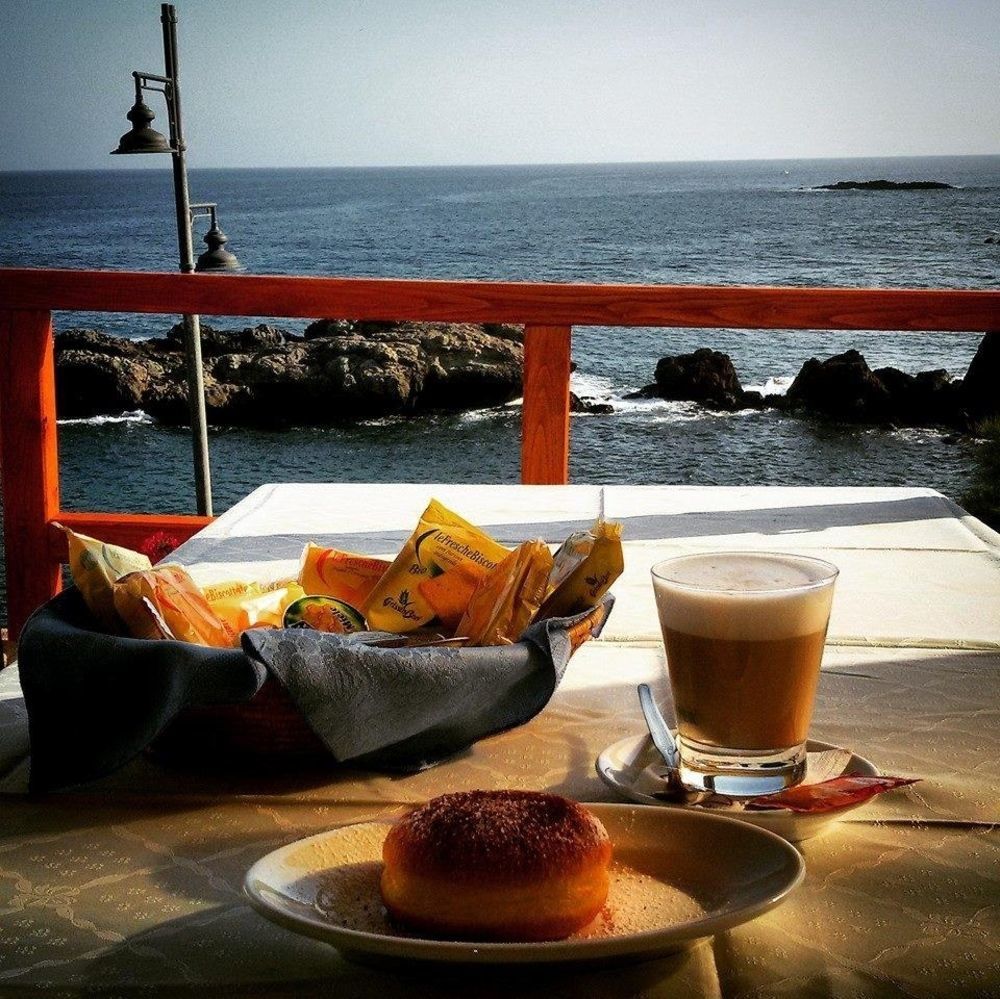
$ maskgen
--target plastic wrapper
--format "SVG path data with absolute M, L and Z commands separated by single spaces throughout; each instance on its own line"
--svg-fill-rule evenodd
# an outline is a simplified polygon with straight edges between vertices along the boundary
M 330 597 L 319 595 L 304 595 L 286 608 L 283 621 L 284 627 L 306 626 L 315 630 L 331 633 L 344 634 L 364 630 L 365 621 L 357 609 L 343 601 Z
M 489 646 L 515 643 L 537 613 L 546 592 L 554 558 L 543 540 L 524 542 L 512 552 L 490 573 L 484 578 L 473 594 L 466 611 L 458 625 L 456 634 L 465 638 L 468 645 Z
M 66 533 L 69 546 L 69 563 L 71 575 L 87 606 L 102 627 L 111 632 L 121 632 L 122 623 L 115 609 L 113 588 L 115 583 L 120 577 L 129 573 L 152 569 L 150 559 L 145 555 L 122 547 L 111 545 L 73 531 L 61 525 L 57 525 Z
M 304 549 L 298 581 L 306 595 L 318 595 L 336 598 L 356 608 L 362 607 L 376 585 L 392 563 L 384 559 L 372 558 L 332 548 L 324 548 L 309 542 Z
M 549 591 L 537 615 L 538 619 L 571 616 L 587 610 L 597 605 L 613 583 L 622 573 L 624 566 L 621 538 L 622 528 L 621 523 L 599 520 L 590 531 L 573 534 L 560 547 L 554 557 L 553 568 L 548 583 Z
M 801 784 L 781 792 L 752 799 L 746 805 L 748 810 L 788 809 L 794 812 L 814 814 L 862 803 L 878 794 L 915 783 L 919 779 L 885 776 L 843 776 L 813 784 Z
M 421 584 L 460 567 L 469 573 L 483 575 L 496 568 L 510 551 L 476 527 L 436 501 L 432 500 L 421 517 L 415 530 L 361 608 L 370 630 L 404 633 L 421 627 L 437 617 L 435 606 L 421 591 Z
M 455 565 L 446 572 L 424 579 L 418 585 L 419 592 L 433 610 L 443 629 L 455 633 L 477 587 L 487 574 L 486 570 L 463 565 Z
M 282 627 L 286 608 L 306 594 L 298 582 L 286 580 L 275 584 L 239 583 L 235 582 L 209 585 L 202 588 L 202 592 L 214 612 L 237 633 L 256 627 Z
M 143 571 L 132 572 L 120 578 L 114 585 L 114 607 L 133 637 L 147 639 L 169 638 L 206 646 L 231 647 L 237 644 L 238 632 L 216 614 L 197 585 L 182 567 L 174 565 L 162 565 Z

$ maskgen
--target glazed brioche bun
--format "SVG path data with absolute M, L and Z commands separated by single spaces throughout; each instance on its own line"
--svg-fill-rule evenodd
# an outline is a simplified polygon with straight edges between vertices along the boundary
M 508 941 L 560 940 L 587 925 L 600 911 L 607 897 L 612 846 L 601 821 L 577 803 L 556 795 L 527 791 L 471 791 L 443 795 L 414 810 L 392 827 L 383 845 L 382 899 L 391 917 L 405 927 L 447 938 Z

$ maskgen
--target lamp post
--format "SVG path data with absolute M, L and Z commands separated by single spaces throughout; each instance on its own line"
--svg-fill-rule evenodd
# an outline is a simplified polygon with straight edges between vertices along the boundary
M 134 72 L 135 103 L 126 116 L 132 124 L 130 131 L 122 136 L 114 154 L 171 153 L 172 161 L 180 270 L 184 273 L 209 271 L 230 272 L 241 269 L 234 255 L 223 249 L 228 239 L 218 227 L 215 204 L 191 205 L 187 177 L 179 85 L 175 7 L 171 4 L 161 4 L 165 75 Z M 183 315 L 189 403 L 191 414 L 196 492 L 199 515 L 212 515 L 211 483 L 201 348 L 200 316 Z M 163 93 L 166 102 L 169 127 L 169 140 L 150 126 L 156 115 L 143 101 L 143 90 Z M 191 232 L 195 209 L 200 217 L 210 210 L 212 225 L 205 239 L 210 248 L 195 264 Z
M 190 205 L 190 216 L 192 223 L 196 217 L 210 217 L 210 228 L 202 240 L 210 247 L 199 256 L 194 268 L 196 272 L 203 273 L 237 272 L 243 269 L 236 256 L 223 248 L 229 239 L 218 225 L 217 214 L 217 205 L 212 203 Z

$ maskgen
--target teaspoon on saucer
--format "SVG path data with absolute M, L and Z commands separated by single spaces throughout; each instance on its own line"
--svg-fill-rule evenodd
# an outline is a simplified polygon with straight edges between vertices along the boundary
M 657 796 L 672 797 L 683 797 L 687 792 L 681 782 L 678 768 L 679 762 L 679 755 L 676 743 L 668 726 L 653 698 L 648 684 L 642 682 L 637 688 L 641 709 L 654 745 L 663 759 L 666 768 L 657 768 L 657 775 L 664 783 L 664 788 Z

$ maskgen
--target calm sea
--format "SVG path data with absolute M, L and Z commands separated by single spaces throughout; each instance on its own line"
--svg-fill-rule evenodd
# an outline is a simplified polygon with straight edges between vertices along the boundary
M 1000 247 L 984 241 L 1000 229 L 1000 157 L 426 169 L 192 170 L 192 201 L 217 201 L 231 248 L 251 273 L 267 273 L 615 282 L 884 286 L 997 287 Z M 933 430 L 890 431 L 842 426 L 767 412 L 713 414 L 684 403 L 624 401 L 624 394 L 651 381 L 657 358 L 707 345 L 730 353 L 745 386 L 780 392 L 806 359 L 858 347 L 873 366 L 891 364 L 909 371 L 942 367 L 961 377 L 979 342 L 975 335 L 594 329 L 574 333 L 577 391 L 612 401 L 614 414 L 573 418 L 571 476 L 578 482 L 629 481 L 634 483 L 928 485 L 958 497 L 966 485 L 976 445 Z M 519 409 L 506 407 L 474 413 L 369 421 L 353 427 L 265 433 L 234 428 L 211 430 L 213 481 L 217 513 L 264 481 L 516 481 L 519 474 Z M 176 253 L 170 173 L 164 170 L 0 174 L 0 265 L 174 270 Z M 74 509 L 189 512 L 194 507 L 189 435 L 135 415 L 59 426 L 63 502 Z M 85 325 L 136 338 L 162 334 L 173 320 L 165 317 L 59 314 L 56 329 Z M 957 186 L 956 190 L 913 192 L 817 192 L 812 186 L 844 179 L 940 180 Z M 277 322 L 295 331 L 305 323 Z

